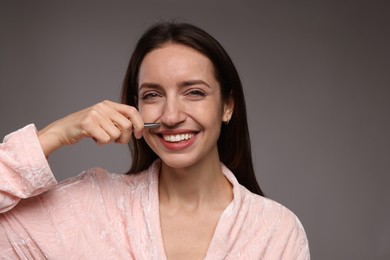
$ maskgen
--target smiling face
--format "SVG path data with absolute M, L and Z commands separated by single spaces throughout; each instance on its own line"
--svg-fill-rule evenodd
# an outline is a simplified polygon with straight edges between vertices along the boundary
M 220 86 L 214 75 L 211 61 L 198 51 L 180 44 L 167 44 L 147 54 L 141 64 L 139 75 L 139 91 L 138 102 L 139 110 L 144 122 L 161 122 L 161 127 L 144 131 L 144 139 L 155 153 L 159 156 L 166 165 L 176 168 L 185 168 L 195 164 L 219 161 L 217 142 L 221 128 L 221 123 L 230 119 L 233 108 L 233 103 L 230 99 L 224 103 L 221 97 Z

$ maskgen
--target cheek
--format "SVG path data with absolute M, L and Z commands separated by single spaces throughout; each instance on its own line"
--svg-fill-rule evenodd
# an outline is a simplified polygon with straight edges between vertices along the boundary
M 222 116 L 222 109 L 218 102 L 206 102 L 208 103 L 193 105 L 188 107 L 187 112 L 190 115 L 197 121 L 201 123 L 204 127 L 209 128 L 213 128 L 217 127 L 221 124 Z

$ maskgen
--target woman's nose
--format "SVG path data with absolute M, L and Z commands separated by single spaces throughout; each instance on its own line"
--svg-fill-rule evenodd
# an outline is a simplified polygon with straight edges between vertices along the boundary
M 175 99 L 168 99 L 165 104 L 161 118 L 161 122 L 169 126 L 174 126 L 184 121 L 185 119 L 185 114 L 180 103 L 180 102 Z

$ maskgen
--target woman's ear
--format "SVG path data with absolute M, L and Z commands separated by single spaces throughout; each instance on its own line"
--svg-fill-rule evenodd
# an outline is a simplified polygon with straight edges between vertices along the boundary
M 224 105 L 223 112 L 223 116 L 222 121 L 226 124 L 228 124 L 233 114 L 234 106 L 234 100 L 232 96 L 232 94 L 230 94 L 228 98 L 225 100 Z

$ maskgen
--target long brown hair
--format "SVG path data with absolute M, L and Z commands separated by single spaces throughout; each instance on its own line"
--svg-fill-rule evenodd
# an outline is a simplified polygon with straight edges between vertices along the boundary
M 145 32 L 138 41 L 129 63 L 122 90 L 122 103 L 137 107 L 138 87 L 138 75 L 141 64 L 145 56 L 151 51 L 160 47 L 164 44 L 169 42 L 183 44 L 196 50 L 208 57 L 213 65 L 215 76 L 220 84 L 222 99 L 225 100 L 231 95 L 234 100 L 234 110 L 231 118 L 228 124 L 222 124 L 220 136 L 218 140 L 218 148 L 220 159 L 234 174 L 239 182 L 249 190 L 260 195 L 264 195 L 257 182 L 253 167 L 245 101 L 241 81 L 237 71 L 231 59 L 222 46 L 213 37 L 203 30 L 193 25 L 186 23 L 163 22 L 154 25 Z M 141 171 L 149 167 L 158 157 L 147 144 L 144 139 L 137 139 L 133 137 L 129 145 L 132 153 L 132 166 L 128 173 L 131 174 Z

